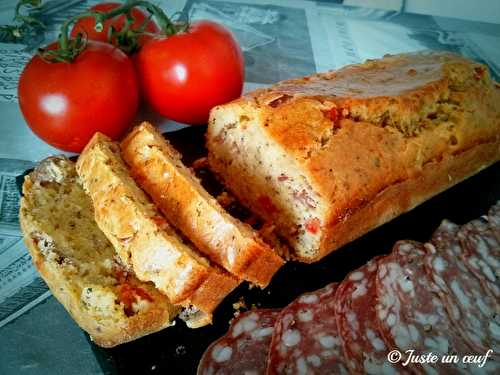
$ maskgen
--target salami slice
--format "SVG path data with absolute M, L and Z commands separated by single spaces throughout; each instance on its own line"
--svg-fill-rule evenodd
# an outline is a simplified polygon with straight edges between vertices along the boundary
M 487 294 L 479 281 L 467 268 L 462 259 L 463 252 L 456 234 L 459 227 L 448 221 L 444 221 L 433 235 L 432 242 L 425 245 L 428 251 L 425 257 L 425 266 L 434 283 L 438 286 L 438 293 L 445 306 L 452 321 L 461 328 L 459 332 L 471 349 L 471 353 L 475 351 L 485 353 L 492 348 L 497 354 L 500 350 L 500 313 L 497 302 L 491 295 Z
M 483 217 L 479 219 L 474 220 L 463 226 L 461 228 L 458 235 L 462 244 L 469 252 L 477 255 L 487 264 L 491 267 L 498 277 L 500 270 L 500 243 L 495 236 L 487 218 Z
M 336 284 L 330 284 L 324 288 L 314 292 L 302 295 L 285 308 L 282 311 L 276 323 L 269 352 L 267 374 L 347 374 L 348 370 L 343 356 L 341 343 L 338 333 L 334 312 Z
M 378 331 L 375 308 L 376 296 L 375 280 L 377 271 L 377 257 L 347 276 L 338 287 L 335 297 L 337 301 L 335 308 L 336 321 L 342 343 L 347 364 L 352 373 L 363 374 L 383 374 L 408 373 L 407 369 L 397 365 L 392 365 L 387 359 L 388 350 Z
M 495 205 L 490 208 L 488 215 L 488 219 L 489 225 L 493 232 L 498 242 L 499 240 L 500 242 L 500 201 L 498 201 Z
M 376 312 L 380 331 L 385 343 L 391 350 L 397 349 L 411 360 L 416 355 L 425 355 L 431 352 L 440 358 L 444 355 L 456 354 L 461 355 L 469 354 L 470 350 L 460 336 L 453 324 L 449 319 L 443 303 L 436 293 L 437 287 L 427 276 L 423 264 L 425 252 L 422 244 L 409 241 L 399 241 L 394 247 L 392 254 L 379 261 L 376 280 L 377 296 Z M 454 364 L 438 363 L 425 363 L 421 365 L 426 373 L 447 373 L 451 371 L 467 372 L 467 370 L 461 362 Z
M 198 366 L 197 375 L 203 375 L 250 374 L 254 375 L 265 374 L 267 356 L 275 322 L 279 314 L 279 310 L 261 309 L 243 313 L 234 319 L 227 334 L 216 341 L 209 346 L 203 355 Z
M 492 232 L 488 221 L 481 219 L 471 221 L 471 222 L 461 227 L 457 234 L 463 250 L 462 254 L 462 258 L 466 265 L 481 281 L 484 286 L 497 301 L 500 299 L 500 280 L 499 276 L 500 270 L 500 246 Z

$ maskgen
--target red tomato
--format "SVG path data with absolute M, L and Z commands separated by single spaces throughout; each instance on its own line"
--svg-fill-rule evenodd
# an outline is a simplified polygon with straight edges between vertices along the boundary
M 115 17 L 104 22 L 103 26 L 103 30 L 99 32 L 95 30 L 95 19 L 92 17 L 84 17 L 76 22 L 71 32 L 71 37 L 76 37 L 79 32 L 85 35 L 90 40 L 108 42 L 108 33 L 111 26 L 117 31 L 121 30 L 126 20 L 126 15 L 122 13 L 122 15 Z M 137 8 L 133 8 L 131 13 L 134 21 L 130 28 L 136 30 L 141 26 L 148 17 L 146 13 Z M 89 10 L 95 12 L 108 12 L 123 5 L 119 3 L 110 2 L 98 4 L 90 8 Z M 158 33 L 159 29 L 154 21 L 150 20 L 143 31 L 151 33 Z M 144 44 L 151 37 L 143 36 L 139 40 L 140 45 Z
M 132 61 L 123 52 L 109 44 L 89 41 L 84 51 L 71 63 L 49 63 L 36 54 L 26 66 L 21 75 L 18 88 L 19 104 L 26 121 L 35 134 L 53 146 L 66 151 L 80 152 L 95 132 L 99 131 L 115 139 L 122 135 L 131 123 L 137 111 L 139 98 L 137 81 Z
M 143 95 L 153 108 L 162 115 L 173 120 L 190 124 L 206 124 L 210 109 L 215 106 L 233 100 L 241 95 L 244 77 L 244 63 L 241 49 L 230 32 L 221 25 L 208 21 L 201 21 L 191 24 L 187 32 L 173 35 L 168 37 L 158 36 L 146 43 L 139 52 L 136 61 L 136 65 Z
M 320 227 L 321 224 L 319 219 L 317 218 L 310 218 L 312 219 L 308 219 L 305 223 L 305 229 L 309 232 L 313 234 L 315 234 L 319 231 Z

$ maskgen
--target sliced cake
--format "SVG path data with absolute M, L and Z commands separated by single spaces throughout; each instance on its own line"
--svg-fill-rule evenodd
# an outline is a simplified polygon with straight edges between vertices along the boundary
M 190 318 L 188 324 L 195 326 L 206 324 L 210 321 L 212 312 L 225 296 L 238 285 L 238 280 L 226 272 L 212 264 L 189 244 L 184 242 L 170 226 L 144 192 L 136 185 L 120 155 L 119 145 L 98 132 L 88 144 L 78 159 L 77 170 L 83 185 L 93 201 L 96 222 L 115 248 L 123 264 L 133 270 L 139 279 L 153 282 L 157 288 L 168 296 L 171 302 L 188 308 L 193 307 L 194 316 Z
M 65 157 L 53 157 L 43 160 L 36 169 L 25 178 L 20 208 L 20 221 L 25 242 L 31 255 L 35 266 L 49 287 L 52 293 L 67 310 L 80 327 L 85 330 L 98 345 L 105 347 L 111 347 L 168 327 L 180 309 L 172 305 L 166 296 L 159 292 L 153 284 L 140 281 L 117 260 L 115 250 L 94 221 L 94 213 L 90 199 L 84 191 L 75 170 L 74 163 Z
M 213 261 L 238 277 L 264 287 L 268 284 L 274 274 L 284 262 L 260 237 L 250 226 L 241 222 L 226 212 L 217 201 L 203 188 L 198 180 L 188 168 L 182 163 L 180 155 L 150 123 L 144 123 L 133 129 L 121 144 L 122 156 L 129 166 L 132 174 L 136 181 L 150 196 L 169 222 L 181 231 L 202 252 Z

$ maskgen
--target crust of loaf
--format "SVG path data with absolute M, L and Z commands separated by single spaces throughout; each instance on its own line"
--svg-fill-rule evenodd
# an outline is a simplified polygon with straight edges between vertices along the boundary
M 282 82 L 267 89 L 257 90 L 233 102 L 213 109 L 210 116 L 207 143 L 210 166 L 234 195 L 265 220 L 276 223 L 281 235 L 290 242 L 300 260 L 310 262 L 318 260 L 335 249 L 404 212 L 500 159 L 499 139 L 500 135 L 500 87 L 490 78 L 486 67 L 453 54 L 427 52 L 391 56 L 334 71 Z M 247 155 L 249 143 L 240 142 L 251 132 L 258 135 L 253 140 L 264 154 L 271 146 L 274 154 L 288 162 L 281 172 L 273 166 L 256 167 L 244 161 L 255 157 L 255 150 L 246 160 L 237 154 Z M 294 173 L 303 180 L 299 191 L 285 197 L 281 184 L 294 188 L 289 177 Z M 281 196 L 268 198 L 267 211 L 261 207 L 257 192 L 281 191 Z M 290 208 L 294 200 L 302 200 L 303 211 Z M 310 234 L 306 233 L 308 223 L 317 224 L 318 230 L 313 226 Z M 253 187 L 249 188 L 239 181 L 252 181 Z M 304 212 L 305 218 L 298 222 L 298 212 Z M 309 242 L 296 240 L 308 236 Z
M 212 265 L 193 248 L 182 240 L 168 224 L 164 218 L 143 191 L 136 185 L 120 155 L 119 145 L 98 132 L 91 140 L 78 159 L 77 169 L 84 187 L 91 197 L 93 202 L 96 222 L 115 248 L 122 262 L 133 269 L 138 278 L 145 281 L 152 281 L 159 290 L 167 295 L 172 302 L 186 307 L 193 305 L 200 310 L 210 316 L 214 309 L 228 293 L 238 285 L 238 281 L 232 276 L 217 267 Z
M 150 123 L 144 123 L 133 129 L 121 144 L 122 156 L 129 166 L 132 174 L 136 181 L 149 195 L 170 223 L 180 230 L 196 247 L 213 261 L 238 277 L 263 287 L 267 286 L 275 272 L 282 266 L 283 261 L 259 236 L 251 227 L 230 216 L 220 205 L 201 185 L 192 172 L 182 163 L 180 155 Z
M 309 263 L 319 260 L 330 252 L 359 237 L 361 233 L 365 233 L 412 209 L 423 202 L 481 171 L 498 160 L 500 151 L 500 137 L 495 141 L 480 144 L 462 152 L 452 155 L 444 155 L 442 159 L 431 160 L 424 165 L 420 173 L 404 181 L 398 182 L 386 188 L 368 202 L 352 210 L 352 214 L 348 213 L 339 218 L 333 211 L 330 215 L 326 231 L 327 235 L 323 239 L 317 257 L 313 258 L 300 258 L 300 260 Z
M 64 157 L 52 157 L 45 160 L 29 175 L 25 177 L 19 217 L 25 243 L 32 258 L 33 263 L 58 301 L 62 304 L 79 326 L 89 334 L 94 342 L 103 347 L 112 347 L 160 330 L 171 325 L 171 321 L 179 311 L 170 302 L 149 283 L 143 283 L 113 259 L 115 251 L 94 222 L 91 202 L 77 181 L 74 163 Z M 144 290 L 152 300 L 131 315 L 125 313 L 125 307 L 120 301 L 120 289 L 126 285 Z M 113 310 L 108 310 L 101 313 L 93 310 L 86 305 L 83 298 L 84 292 L 92 289 L 102 291 L 114 301 Z M 49 197 L 57 200 L 57 207 L 52 213 L 39 208 L 49 189 L 54 194 Z M 52 226 L 52 222 L 73 220 L 77 216 L 74 227 L 61 223 L 59 228 Z M 89 241 L 89 237 L 98 248 L 88 245 L 86 250 L 93 250 L 90 259 L 81 244 Z M 110 268 L 99 266 L 103 264 L 109 264 Z M 63 172 L 56 176 L 53 172 Z M 87 231 L 83 236 L 81 230 Z

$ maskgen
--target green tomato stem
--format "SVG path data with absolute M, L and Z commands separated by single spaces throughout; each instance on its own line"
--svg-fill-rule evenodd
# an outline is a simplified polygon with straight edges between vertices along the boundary
M 61 31 L 59 37 L 59 48 L 65 52 L 68 48 L 68 42 L 69 38 L 68 37 L 69 27 L 74 23 L 80 19 L 82 18 L 89 17 L 93 17 L 97 20 L 97 13 L 93 12 L 85 12 L 83 13 L 78 15 L 70 18 L 63 23 L 61 27 Z
M 122 14 L 127 14 L 129 19 L 132 16 L 130 16 L 132 8 L 137 7 L 145 8 L 155 19 L 159 26 L 166 36 L 170 36 L 174 35 L 179 31 L 185 31 L 184 27 L 177 27 L 163 11 L 162 9 L 146 0 L 128 0 L 123 5 L 108 12 L 85 12 L 76 16 L 72 17 L 64 22 L 61 27 L 61 31 L 59 37 L 59 49 L 62 51 L 60 56 L 64 61 L 70 56 L 76 56 L 70 49 L 75 48 L 75 44 L 69 43 L 69 29 L 72 24 L 85 17 L 94 17 L 96 28 L 102 28 L 102 24 L 107 20 Z
M 142 0 L 131 1 L 131 3 L 135 5 L 132 6 L 140 6 L 144 7 L 147 11 L 153 15 L 159 24 L 160 27 L 167 37 L 178 33 L 175 26 L 168 16 L 164 13 L 162 9 L 155 5 L 147 1 Z

